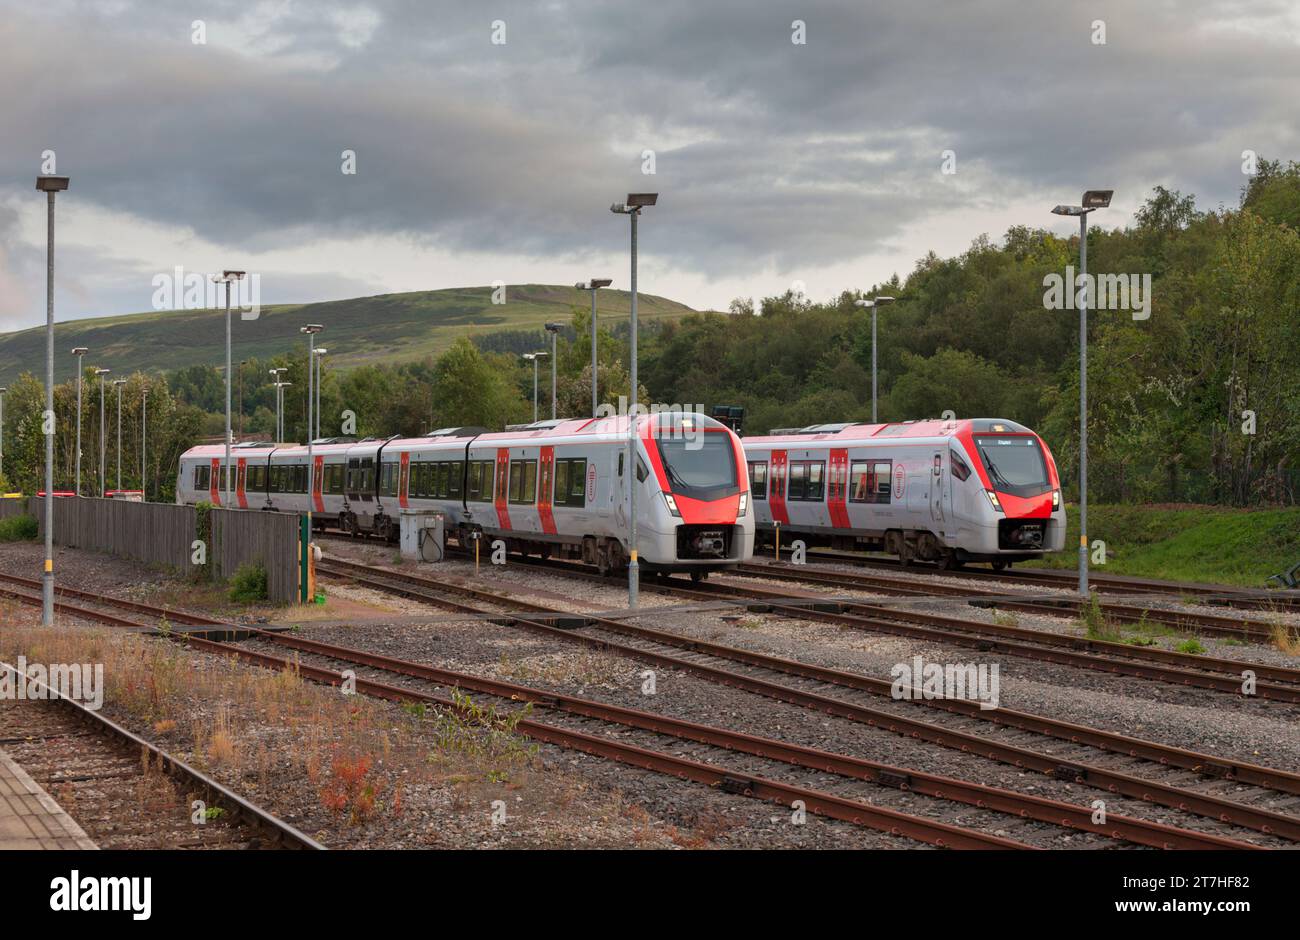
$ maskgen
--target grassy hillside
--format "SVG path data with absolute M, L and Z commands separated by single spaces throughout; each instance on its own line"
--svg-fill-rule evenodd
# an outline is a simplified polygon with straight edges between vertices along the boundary
M 443 351 L 456 337 L 510 329 L 540 329 L 546 321 L 569 321 L 572 306 L 589 311 L 588 295 L 568 285 L 509 285 L 506 304 L 492 305 L 490 287 L 472 287 L 376 296 L 309 304 L 264 306 L 257 321 L 243 321 L 233 316 L 233 359 L 270 357 L 300 343 L 299 326 L 313 321 L 327 327 L 317 343 L 331 349 L 330 358 L 337 369 L 380 359 L 393 363 Z M 75 377 L 75 361 L 67 352 L 76 345 L 89 347 L 86 365 L 105 365 L 120 373 L 141 369 L 164 371 L 196 364 L 216 364 L 224 359 L 224 309 L 153 312 L 56 323 L 56 381 Z M 45 327 L 0 335 L 0 385 L 24 371 L 44 373 Z M 647 319 L 674 318 L 693 312 L 690 307 L 659 297 L 639 294 L 638 314 Z M 630 300 L 628 292 L 606 289 L 599 292 L 601 317 L 627 317 Z
M 1261 588 L 1266 587 L 1265 579 L 1300 562 L 1300 508 L 1268 510 L 1241 510 L 1208 506 L 1157 506 L 1089 505 L 1089 540 L 1105 540 L 1109 559 L 1104 568 L 1094 568 L 1099 574 L 1117 574 L 1185 581 L 1222 583 Z M 1067 550 L 1040 563 L 1050 567 L 1077 568 L 1078 521 L 1077 506 L 1068 506 L 1069 529 L 1066 541 Z

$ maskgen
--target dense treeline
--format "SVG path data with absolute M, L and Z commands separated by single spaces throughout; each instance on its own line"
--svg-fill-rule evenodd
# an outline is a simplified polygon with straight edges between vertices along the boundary
M 1300 167 L 1265 161 L 1244 188 L 1239 208 L 1199 211 L 1192 198 L 1157 186 L 1129 228 L 1089 231 L 1089 271 L 1098 274 L 1150 276 L 1150 308 L 1093 309 L 1089 317 L 1090 491 L 1095 500 L 1151 502 L 1295 503 L 1299 482 L 1300 437 L 1288 425 L 1300 398 Z M 1007 417 L 1038 429 L 1048 441 L 1068 482 L 1074 480 L 1078 437 L 1078 312 L 1045 307 L 1049 280 L 1078 262 L 1078 240 L 1018 225 L 996 243 L 982 236 L 959 258 L 924 257 L 909 276 L 818 304 L 798 295 L 734 301 L 730 315 L 699 314 L 641 329 L 640 373 L 642 402 L 744 405 L 747 433 L 820 422 L 868 419 L 871 412 L 871 315 L 854 301 L 881 293 L 897 298 L 879 313 L 879 411 L 882 421 L 942 415 Z M 436 359 L 335 371 L 325 357 L 322 434 L 344 434 L 353 415 L 356 435 L 417 434 L 437 427 L 474 424 L 496 429 L 532 416 L 533 370 L 518 354 L 550 347 L 547 334 L 510 331 L 460 340 Z M 149 384 L 150 492 L 169 497 L 178 454 L 200 438 L 220 439 L 224 422 L 224 378 L 217 367 L 193 367 L 162 376 L 132 375 L 124 390 L 123 452 L 138 456 L 140 389 Z M 296 354 L 240 364 L 234 392 L 235 433 L 268 440 L 275 435 L 275 398 L 268 369 L 284 367 L 286 438 L 304 440 L 308 380 L 305 343 Z M 40 469 L 40 382 L 26 374 L 12 383 L 5 404 L 4 468 L 10 485 L 32 492 Z M 590 324 L 587 310 L 576 306 L 558 341 L 558 413 L 581 416 L 590 410 Z M 607 319 L 600 324 L 600 401 L 616 404 L 628 385 L 626 323 Z M 67 486 L 72 474 L 75 385 L 57 387 L 56 477 Z M 98 399 L 87 378 L 83 473 L 97 472 Z M 539 369 L 539 417 L 550 417 L 550 363 Z M 139 456 L 123 461 L 123 486 L 138 486 Z M 110 419 L 110 486 L 115 480 L 115 423 Z

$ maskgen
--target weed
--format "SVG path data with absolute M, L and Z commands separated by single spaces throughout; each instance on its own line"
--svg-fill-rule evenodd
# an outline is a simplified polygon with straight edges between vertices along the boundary
M 248 603 L 268 600 L 269 595 L 267 570 L 262 563 L 250 563 L 241 566 L 232 578 L 229 596 L 232 601 Z
M 0 519 L 0 542 L 27 541 L 32 541 L 37 539 L 39 535 L 39 527 L 37 519 L 33 516 L 27 515 L 21 515 Z
M 1178 652 L 1197 655 L 1205 653 L 1208 649 L 1195 638 L 1190 638 L 1174 647 Z

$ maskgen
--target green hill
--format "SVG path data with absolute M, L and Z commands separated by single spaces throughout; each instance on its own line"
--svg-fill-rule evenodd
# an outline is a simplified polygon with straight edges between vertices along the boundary
M 312 322 L 326 326 L 317 343 L 329 348 L 333 366 L 345 368 L 380 359 L 390 363 L 416 359 L 445 350 L 457 337 L 505 330 L 540 329 L 547 320 L 568 322 L 573 307 L 589 310 L 588 295 L 569 286 L 527 284 L 507 286 L 505 304 L 492 304 L 490 286 L 382 295 L 321 303 L 262 306 L 258 320 L 244 321 L 233 315 L 232 358 L 267 358 L 301 344 L 299 326 Z M 101 365 L 123 374 L 139 369 L 165 371 L 196 364 L 218 364 L 224 359 L 224 310 L 207 309 L 151 312 L 56 323 L 56 381 L 75 377 L 75 361 L 68 351 L 76 346 L 88 346 L 87 365 Z M 45 331 L 43 326 L 0 336 L 0 385 L 25 372 L 44 373 Z M 674 319 L 695 311 L 681 303 L 640 293 L 637 314 L 646 319 Z M 627 317 L 631 295 L 605 288 L 599 292 L 600 317 Z

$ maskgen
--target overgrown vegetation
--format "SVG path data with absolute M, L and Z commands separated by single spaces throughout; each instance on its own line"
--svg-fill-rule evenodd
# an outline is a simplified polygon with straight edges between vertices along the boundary
M 0 519 L 0 542 L 27 541 L 38 539 L 39 534 L 38 519 L 27 514 Z
M 241 565 L 232 578 L 229 596 L 232 601 L 243 603 L 253 603 L 267 600 L 269 596 L 267 568 L 260 561 Z

